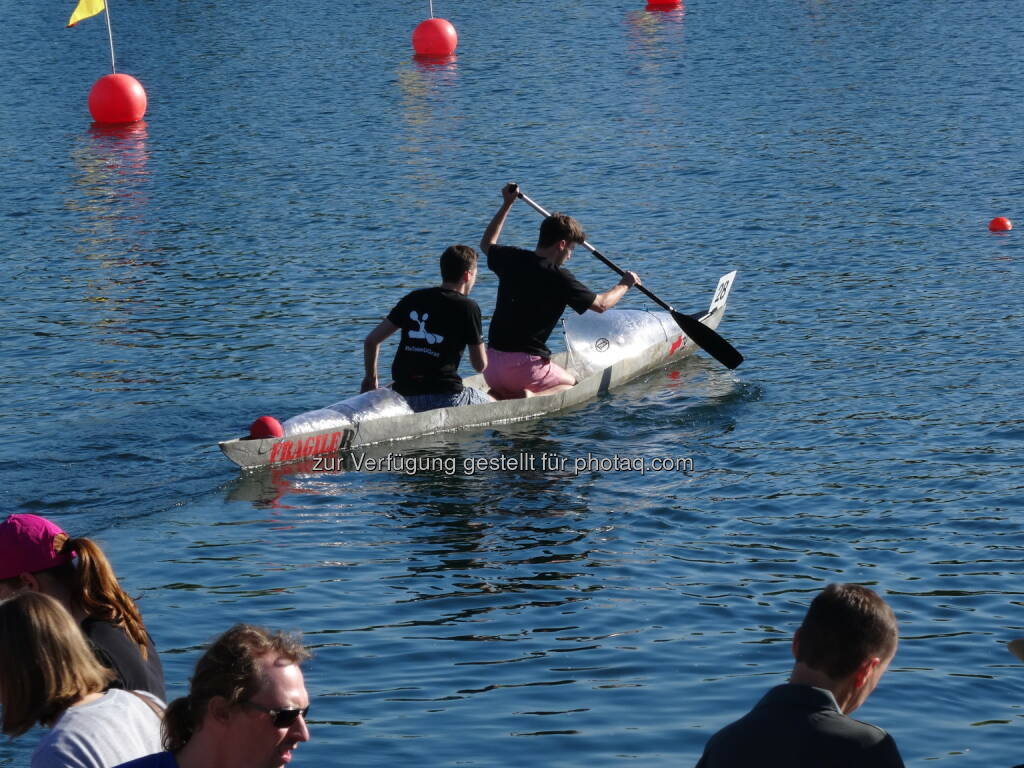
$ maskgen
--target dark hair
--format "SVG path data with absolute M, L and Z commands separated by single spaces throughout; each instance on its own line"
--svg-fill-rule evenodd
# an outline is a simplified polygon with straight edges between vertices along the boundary
M 48 595 L 26 591 L 0 603 L 0 708 L 2 712 L 2 731 L 13 738 L 24 733 L 37 723 L 50 725 L 70 706 L 90 694 L 105 691 L 114 677 L 114 673 L 100 665 L 75 621 L 60 603 Z
M 554 213 L 544 219 L 540 227 L 538 243 L 538 248 L 542 248 L 553 244 L 561 240 L 565 240 L 572 243 L 581 244 L 586 240 L 586 235 L 580 223 L 575 219 L 565 214 L 559 213 Z
M 797 660 L 835 680 L 840 680 L 852 674 L 863 661 L 876 656 L 883 659 L 888 658 L 895 649 L 898 637 L 898 627 L 892 608 L 870 588 L 852 584 L 830 584 L 813 600 L 799 630 L 797 646 Z
M 298 636 L 277 632 L 246 624 L 237 624 L 218 637 L 200 658 L 190 682 L 189 694 L 171 702 L 165 711 L 163 725 L 163 744 L 165 751 L 178 752 L 201 726 L 210 699 L 221 696 L 232 706 L 242 704 L 258 693 L 264 683 L 264 675 L 260 660 L 268 655 L 297 664 L 310 657 Z
M 478 258 L 476 251 L 469 246 L 461 245 L 453 245 L 446 249 L 440 258 L 441 275 L 444 282 L 458 282 L 464 273 L 471 270 L 476 266 Z

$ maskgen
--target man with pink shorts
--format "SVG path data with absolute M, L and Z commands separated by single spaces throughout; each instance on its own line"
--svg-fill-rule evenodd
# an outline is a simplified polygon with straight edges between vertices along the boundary
M 497 241 L 518 192 L 517 184 L 509 183 L 502 190 L 503 203 L 487 227 L 480 244 L 481 250 L 487 255 L 488 266 L 499 278 L 496 306 L 490 323 L 487 354 L 489 363 L 483 374 L 494 398 L 505 399 L 552 393 L 572 387 L 576 381 L 573 375 L 550 360 L 551 354 L 545 342 L 568 305 L 581 315 L 588 309 L 601 313 L 614 306 L 632 286 L 642 284 L 635 272 L 626 272 L 615 286 L 605 293 L 595 294 L 582 284 L 562 265 L 572 256 L 574 245 L 585 242 L 586 236 L 579 222 L 564 214 L 554 213 L 542 222 L 536 251 L 497 245 Z

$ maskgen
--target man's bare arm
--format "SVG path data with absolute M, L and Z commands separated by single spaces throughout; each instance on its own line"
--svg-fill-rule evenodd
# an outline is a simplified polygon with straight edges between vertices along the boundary
M 470 361 L 474 369 L 478 372 L 482 372 L 486 369 L 488 361 L 485 344 L 483 342 L 473 345 L 469 345 L 468 349 Z
M 636 273 L 630 271 L 626 271 L 619 282 L 613 288 L 606 292 L 597 295 L 590 309 L 596 312 L 601 313 L 615 306 L 627 292 L 630 287 L 641 285 L 641 281 L 639 277 Z
M 517 198 L 518 186 L 514 183 L 509 183 L 502 190 L 503 203 L 488 225 L 480 242 L 480 250 L 487 255 L 491 246 L 496 245 L 510 209 Z
M 377 366 L 379 349 L 383 341 L 392 335 L 399 327 L 386 318 L 369 333 L 364 341 L 364 378 L 359 392 L 363 393 L 378 388 L 378 377 Z

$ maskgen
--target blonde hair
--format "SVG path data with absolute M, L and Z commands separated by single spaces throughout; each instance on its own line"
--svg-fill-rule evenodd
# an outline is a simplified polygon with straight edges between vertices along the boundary
M 67 708 L 90 694 L 105 691 L 116 675 L 99 664 L 80 629 L 71 616 L 58 601 L 42 593 L 24 592 L 0 604 L 0 706 L 2 710 L 1 730 L 12 738 L 23 734 L 37 723 L 49 725 Z

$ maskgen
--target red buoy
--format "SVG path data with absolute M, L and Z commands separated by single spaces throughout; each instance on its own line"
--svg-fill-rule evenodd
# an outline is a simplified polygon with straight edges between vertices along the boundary
M 991 232 L 1003 232 L 1012 230 L 1012 223 L 1007 217 L 994 217 L 989 223 L 988 227 Z
M 91 89 L 88 99 L 90 113 L 96 122 L 110 124 L 135 122 L 143 118 L 147 105 L 147 97 L 145 91 L 139 81 L 130 75 L 117 73 L 105 75 L 98 80 Z
M 648 0 L 646 7 L 646 10 L 656 10 L 660 11 L 665 10 L 671 10 L 679 8 L 682 6 L 682 0 Z
M 439 18 L 431 18 L 421 22 L 415 29 L 412 36 L 412 45 L 417 55 L 426 56 L 449 56 L 454 53 L 458 40 L 455 28 L 449 21 Z
M 250 439 L 261 439 L 283 437 L 284 433 L 281 423 L 274 417 L 265 415 L 260 417 L 254 421 L 250 427 Z

